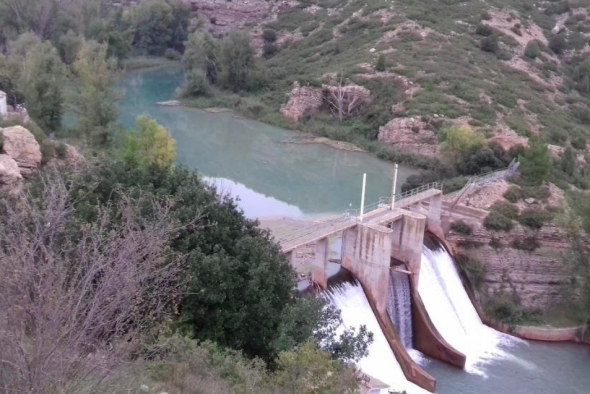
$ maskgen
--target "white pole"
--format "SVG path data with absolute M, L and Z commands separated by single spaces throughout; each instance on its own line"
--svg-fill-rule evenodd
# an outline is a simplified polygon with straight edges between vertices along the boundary
M 393 183 L 392 193 L 391 202 L 391 210 L 393 210 L 395 205 L 396 193 L 397 184 L 398 170 L 398 164 L 396 163 L 395 165 Z
M 362 193 L 361 199 L 360 216 L 360 220 L 362 223 L 364 212 L 365 199 L 366 181 L 366 173 L 363 174 Z

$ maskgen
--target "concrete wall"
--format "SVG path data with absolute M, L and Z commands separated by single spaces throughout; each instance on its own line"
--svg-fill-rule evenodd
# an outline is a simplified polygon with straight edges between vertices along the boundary
M 424 232 L 426 228 L 426 217 L 422 214 L 406 211 L 400 220 L 391 223 L 392 231 L 390 239 L 392 245 L 391 249 L 392 253 L 390 256 L 405 263 L 408 269 L 418 278 L 420 270 L 422 249 L 424 237 Z
M 326 289 L 327 287 L 327 272 L 326 272 L 328 260 L 329 252 L 329 240 L 327 237 L 316 241 L 315 250 L 314 262 L 312 272 L 312 278 L 314 282 L 318 284 L 321 288 Z
M 386 311 L 381 312 L 377 309 L 375 301 L 372 297 L 368 288 L 363 285 L 361 280 L 361 285 L 367 295 L 368 300 L 378 321 L 384 335 L 404 373 L 407 380 L 429 391 L 434 393 L 436 388 L 436 379 L 429 374 L 413 360 L 399 339 L 397 332 L 390 319 Z
M 367 290 L 367 295 L 374 300 L 376 307 L 379 312 L 386 312 L 387 295 L 389 282 L 389 272 L 391 256 L 391 236 L 392 230 L 384 226 L 368 224 L 359 224 L 358 226 L 344 231 L 342 241 L 342 266 L 352 272 L 359 280 Z

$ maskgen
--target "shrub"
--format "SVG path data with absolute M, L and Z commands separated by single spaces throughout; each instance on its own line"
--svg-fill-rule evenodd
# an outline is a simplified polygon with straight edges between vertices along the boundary
M 459 220 L 454 222 L 453 222 L 450 227 L 451 230 L 459 234 L 466 235 L 472 235 L 473 231 L 470 225 L 463 221 L 464 220 Z
M 265 29 L 262 36 L 264 41 L 269 43 L 273 43 L 276 42 L 277 38 L 277 35 L 275 30 L 271 29 Z
M 500 295 L 496 295 L 489 300 L 485 308 L 487 313 L 492 319 L 497 320 L 503 323 L 512 324 L 518 323 L 522 321 L 523 312 L 520 304 L 520 300 L 515 296 L 502 294 Z
M 496 211 L 493 211 L 488 214 L 484 220 L 484 227 L 489 230 L 496 231 L 503 231 L 508 232 L 514 228 L 514 222 L 510 219 Z
M 518 218 L 519 214 L 519 207 L 509 202 L 497 201 L 491 206 L 490 211 L 492 212 L 496 212 L 504 216 L 509 219 L 514 220 Z
M 527 45 L 524 53 L 526 57 L 533 59 L 537 58 L 540 54 L 540 48 L 538 42 L 535 40 L 531 40 Z
M 512 203 L 516 203 L 521 199 L 523 198 L 523 192 L 521 188 L 517 186 L 511 186 L 503 195 L 503 197 L 507 200 Z
M 574 148 L 581 150 L 584 150 L 586 147 L 587 142 L 586 137 L 582 136 L 579 136 L 572 139 L 571 144 Z
M 485 262 L 476 259 L 472 257 L 468 256 L 464 254 L 459 254 L 456 258 L 456 263 L 467 275 L 475 289 L 480 290 L 485 281 L 486 271 L 486 267 Z
M 184 85 L 182 89 L 182 95 L 186 97 L 195 96 L 210 96 L 211 92 L 211 88 L 208 80 L 204 72 L 196 69 L 191 71 L 186 75 Z
M 518 220 L 522 225 L 530 228 L 536 230 L 540 229 L 544 224 L 552 219 L 552 214 L 541 209 L 537 208 L 526 208 L 519 216 Z
M 494 33 L 494 29 L 491 26 L 481 23 L 477 25 L 476 30 L 475 29 L 476 34 L 486 37 L 490 36 Z
M 278 51 L 276 44 L 271 42 L 265 42 L 263 46 L 263 53 L 265 58 L 269 58 L 275 55 Z
M 549 40 L 549 47 L 553 52 L 560 55 L 567 46 L 566 38 L 562 35 L 557 34 L 559 35 L 553 35 Z
M 531 252 L 535 251 L 536 249 L 540 247 L 540 244 L 536 237 L 532 236 L 530 237 L 520 238 L 516 238 L 511 242 L 511 246 L 516 249 Z
M 484 37 L 480 42 L 480 49 L 486 52 L 494 53 L 496 54 L 499 50 L 498 38 L 494 35 L 490 35 L 492 36 Z
M 216 17 L 212 16 L 209 20 L 212 25 L 215 25 L 217 20 L 216 21 Z
M 164 55 L 168 60 L 178 61 L 181 60 L 182 56 L 177 50 L 171 48 L 167 48 Z
M 376 71 L 382 72 L 386 70 L 386 63 L 385 58 L 382 53 L 379 56 L 375 67 Z
M 550 155 L 547 144 L 539 138 L 531 138 L 529 141 L 529 146 L 520 158 L 520 169 L 521 175 L 524 181 L 531 185 L 540 185 L 543 181 L 547 180 L 551 172 L 553 165 L 553 161 Z

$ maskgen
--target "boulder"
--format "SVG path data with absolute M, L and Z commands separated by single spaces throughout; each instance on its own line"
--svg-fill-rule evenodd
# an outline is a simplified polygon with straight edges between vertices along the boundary
M 379 129 L 378 139 L 383 142 L 388 143 L 394 146 L 416 154 L 433 157 L 438 155 L 438 142 L 436 136 L 426 123 L 417 118 L 410 118 L 395 118 Z
M 5 154 L 0 154 L 0 186 L 12 186 L 17 184 L 22 180 L 22 176 L 19 169 L 17 162 L 9 156 Z
M 0 129 L 0 135 L 2 139 L 2 150 L 0 153 L 4 153 L 14 160 L 18 165 L 21 175 L 26 178 L 30 176 L 36 168 L 40 165 L 42 157 L 40 147 L 32 133 L 20 125 L 11 127 Z
M 305 86 L 301 86 L 295 81 L 294 87 L 290 94 L 289 101 L 280 110 L 281 114 L 287 118 L 297 121 L 306 115 L 315 113 L 319 110 L 323 102 L 323 93 L 321 88 L 317 88 Z
M 86 159 L 79 151 L 77 148 L 71 145 L 67 144 L 60 143 L 56 141 L 51 141 L 54 145 L 54 150 L 56 153 L 55 157 L 51 159 L 50 164 L 59 165 L 65 164 L 74 166 L 80 164 L 85 163 Z

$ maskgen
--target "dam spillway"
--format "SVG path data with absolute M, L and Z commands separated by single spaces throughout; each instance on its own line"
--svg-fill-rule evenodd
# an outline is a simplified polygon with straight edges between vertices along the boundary
M 367 356 L 360 360 L 357 364 L 361 371 L 389 385 L 393 389 L 399 391 L 405 391 L 409 394 L 424 394 L 428 392 L 407 380 L 377 320 L 361 285 L 353 275 L 343 268 L 341 272 L 337 277 L 331 278 L 328 289 L 324 292 L 324 296 L 329 300 L 331 304 L 341 311 L 342 325 L 341 330 L 352 328 L 358 330 L 362 325 L 366 326 L 367 330 L 373 333 L 373 342 L 369 347 Z M 383 394 L 387 394 L 387 390 L 382 390 Z
M 485 376 L 482 366 L 494 360 L 514 358 L 506 350 L 517 343 L 522 341 L 507 335 L 498 332 L 483 324 L 464 287 L 453 260 L 447 251 L 437 242 L 429 242 L 423 249 L 418 290 L 434 326 L 450 345 L 466 355 L 467 360 L 465 369 L 469 372 Z
M 407 274 L 393 270 L 391 270 L 390 275 L 389 288 L 387 302 L 387 312 L 398 333 L 401 342 L 407 350 L 413 348 L 413 339 L 412 312 L 411 297 L 410 278 Z

